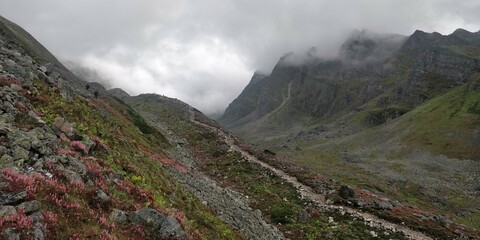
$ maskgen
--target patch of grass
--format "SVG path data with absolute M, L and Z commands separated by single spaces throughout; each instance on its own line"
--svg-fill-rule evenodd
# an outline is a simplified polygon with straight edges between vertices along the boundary
M 296 218 L 296 214 L 299 214 L 295 211 L 295 207 L 294 205 L 286 204 L 275 204 L 270 207 L 269 214 L 273 222 L 283 224 L 294 223 Z
M 474 213 L 471 213 L 463 217 L 458 217 L 454 220 L 456 221 L 467 226 L 477 229 L 480 229 L 480 212 L 478 211 Z
M 480 93 L 473 91 L 469 91 L 468 85 L 464 85 L 451 91 L 446 94 L 436 98 L 415 109 L 411 114 L 407 114 L 401 123 L 404 126 L 410 128 L 410 133 L 403 138 L 403 143 L 412 146 L 420 146 L 437 154 L 442 154 L 454 158 L 463 158 L 475 160 L 480 160 L 480 149 L 477 144 L 472 141 L 473 135 L 480 125 L 480 116 L 476 113 L 478 104 L 480 101 Z
M 457 46 L 450 46 L 449 49 L 450 49 L 457 53 L 468 56 L 468 57 L 472 57 L 474 58 L 480 56 L 480 47 L 474 46 L 461 46 L 455 45 Z

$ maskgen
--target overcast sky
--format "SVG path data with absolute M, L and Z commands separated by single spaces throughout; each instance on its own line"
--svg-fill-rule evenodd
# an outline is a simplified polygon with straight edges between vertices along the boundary
M 474 32 L 480 30 L 480 0 L 474 0 L 277 0 L 56 0 L 0 0 L 0 14 L 22 26 L 62 60 L 75 60 L 93 69 L 110 80 L 113 86 L 122 88 L 131 94 L 156 93 L 181 99 L 208 114 L 222 111 L 243 90 L 255 70 L 270 71 L 281 56 L 289 51 L 302 52 L 315 45 L 321 55 L 330 56 L 335 54 L 348 33 L 355 29 L 368 29 L 372 31 L 411 35 L 416 29 L 447 34 L 460 27 Z

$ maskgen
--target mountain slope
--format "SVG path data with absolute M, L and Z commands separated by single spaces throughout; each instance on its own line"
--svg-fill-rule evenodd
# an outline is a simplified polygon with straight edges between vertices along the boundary
M 446 94 L 432 100 L 410 112 L 401 119 L 400 128 L 409 128 L 409 133 L 402 138 L 404 143 L 429 149 L 432 153 L 441 154 L 454 158 L 469 159 L 480 161 L 479 137 L 480 111 L 480 94 L 478 87 L 475 87 L 480 80 L 480 73 L 475 74 L 475 80 L 470 83 L 454 89 Z
M 287 161 L 302 165 L 324 176 L 417 206 L 421 209 L 435 210 L 460 223 L 479 230 L 478 190 L 479 151 L 480 118 L 478 114 L 480 63 L 479 32 L 473 33 L 459 29 L 449 35 L 418 31 L 406 38 L 398 40 L 384 57 L 378 57 L 376 47 L 380 45 L 377 36 L 358 31 L 343 45 L 338 58 L 334 60 L 325 60 L 310 58 L 300 63 L 290 64 L 284 59 L 280 60 L 270 76 L 248 87 L 227 109 L 219 122 L 233 132 L 253 143 L 268 149 Z M 258 100 L 265 91 L 254 88 L 267 83 L 275 87 L 284 102 L 275 101 L 274 109 L 260 117 L 252 117 L 244 110 L 246 117 L 234 118 L 232 114 L 246 96 Z M 275 72 L 288 71 L 284 78 L 271 77 Z M 289 99 L 285 93 L 291 85 L 291 95 Z M 251 113 L 257 112 L 257 108 L 250 108 Z
M 295 162 L 303 164 L 326 176 L 407 202 L 414 204 L 423 209 L 436 209 L 451 218 L 478 229 L 478 217 L 480 213 L 477 208 L 479 191 L 478 171 L 480 170 L 478 139 L 480 117 L 476 111 L 479 100 L 478 90 L 474 90 L 475 81 L 454 89 L 443 95 L 433 99 L 400 117 L 373 128 L 344 136 L 329 138 L 328 130 L 316 136 L 315 140 L 298 136 L 289 144 L 295 144 L 298 150 L 285 151 L 280 147 L 270 148 Z
M 3 239 L 64 239 L 68 238 L 83 239 L 137 239 L 141 238 L 184 239 L 240 239 L 242 235 L 216 217 L 208 207 L 204 205 L 180 183 L 173 179 L 168 171 L 184 172 L 185 168 L 166 153 L 172 147 L 160 131 L 146 123 L 144 119 L 132 109 L 109 95 L 101 85 L 84 82 L 73 75 L 27 33 L 12 23 L 0 18 L 0 114 L 1 175 L 0 180 L 0 233 Z

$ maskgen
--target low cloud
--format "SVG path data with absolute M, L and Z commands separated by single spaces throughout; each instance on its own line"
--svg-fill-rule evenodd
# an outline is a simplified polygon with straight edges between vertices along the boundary
M 215 38 L 208 38 L 194 43 L 180 45 L 176 41 L 168 39 L 158 43 L 156 47 L 151 47 L 147 52 L 133 53 L 122 47 L 116 47 L 100 56 L 94 53 L 81 58 L 81 64 L 88 68 L 95 69 L 100 76 L 108 81 L 108 85 L 122 88 L 133 95 L 144 93 L 156 93 L 171 97 L 180 99 L 196 107 L 203 107 L 204 112 L 211 113 L 221 112 L 225 107 L 225 101 L 238 94 L 238 90 L 243 87 L 242 81 L 251 77 L 251 70 L 246 67 L 245 59 L 220 40 Z

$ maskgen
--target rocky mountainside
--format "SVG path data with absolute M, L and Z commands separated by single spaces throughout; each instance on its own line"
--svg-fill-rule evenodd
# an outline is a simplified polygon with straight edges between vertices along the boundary
M 215 122 L 181 101 L 153 94 L 131 96 L 121 89 L 106 90 L 101 84 L 86 81 L 72 73 L 30 35 L 18 26 L 0 17 L 0 239 L 259 239 L 391 239 L 474 238 L 480 235 L 475 230 L 459 224 L 430 209 L 423 209 L 356 187 L 351 187 L 286 161 L 270 151 L 257 150 L 223 129 Z M 288 100 L 294 85 L 289 85 L 285 95 Z
M 473 33 L 462 29 L 458 29 L 449 35 L 416 31 L 409 37 L 374 34 L 367 31 L 354 32 L 342 46 L 336 59 L 324 60 L 310 54 L 300 57 L 301 62 L 289 60 L 293 54 L 285 55 L 278 63 L 270 75 L 255 78 L 228 107 L 219 122 L 228 129 L 254 144 L 264 147 L 289 161 L 302 165 L 328 177 L 398 199 L 426 209 L 434 209 L 461 223 L 480 230 L 479 174 L 480 164 L 480 116 L 478 111 L 480 102 L 478 87 L 480 72 L 480 32 Z
M 479 68 L 479 48 L 478 33 L 471 33 L 460 29 L 447 36 L 436 33 L 428 33 L 417 31 L 409 37 L 394 35 L 380 35 L 366 31 L 356 32 L 342 45 L 338 58 L 334 60 L 323 60 L 308 54 L 300 64 L 291 63 L 292 54 L 288 54 L 281 59 L 269 76 L 260 76 L 255 74 L 248 86 L 228 107 L 219 123 L 249 139 L 256 140 L 253 133 L 260 132 L 264 136 L 273 136 L 281 134 L 298 132 L 318 123 L 332 122 L 355 111 L 362 111 L 366 115 L 361 119 L 363 125 L 377 125 L 401 115 L 427 101 L 469 81 Z M 282 105 L 287 96 L 289 90 L 292 97 Z M 358 128 L 364 128 L 361 124 Z
M 167 174 L 166 169 L 173 160 L 165 152 L 171 147 L 161 132 L 150 126 L 130 108 L 110 96 L 101 85 L 83 81 L 70 72 L 31 36 L 18 26 L 4 18 L 0 18 L 0 156 L 0 229 L 1 239 L 153 239 L 222 238 L 239 239 L 240 234 L 220 221 L 213 213 L 179 183 Z

